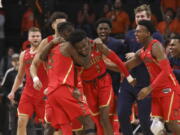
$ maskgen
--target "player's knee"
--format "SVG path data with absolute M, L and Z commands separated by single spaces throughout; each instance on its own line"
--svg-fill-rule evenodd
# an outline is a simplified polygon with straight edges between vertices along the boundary
M 105 115 L 100 115 L 100 120 L 101 124 L 105 124 L 110 122 L 109 117 L 109 115 L 107 114 L 103 114 Z
M 105 108 L 101 108 L 100 111 L 100 122 L 103 123 L 108 123 L 109 121 L 109 107 L 103 107 Z
M 178 121 L 173 120 L 169 121 L 167 124 L 166 122 L 167 128 L 168 130 L 173 131 L 174 131 L 174 130 L 176 127 L 178 123 L 176 122 Z
M 95 124 L 91 117 L 88 115 L 89 116 L 85 116 L 84 121 L 84 122 L 83 126 L 87 129 L 94 129 L 95 128 Z
M 28 117 L 25 117 L 19 116 L 18 121 L 18 128 L 26 128 L 28 121 Z
M 165 129 L 164 127 L 164 123 L 159 120 L 158 118 L 154 118 L 153 120 L 150 128 L 153 134 L 156 135 L 161 135 L 162 131 L 163 133 Z

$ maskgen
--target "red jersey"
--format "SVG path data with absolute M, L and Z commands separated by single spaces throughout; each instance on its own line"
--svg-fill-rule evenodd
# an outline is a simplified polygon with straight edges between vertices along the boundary
M 48 94 L 55 90 L 58 86 L 63 85 L 68 85 L 72 87 L 74 87 L 74 64 L 72 58 L 70 57 L 63 56 L 61 52 L 60 51 L 60 45 L 58 45 L 53 48 L 53 50 L 52 48 L 48 56 L 48 77 L 49 81 L 48 86 Z
M 44 73 L 46 72 L 44 67 L 43 64 L 40 64 L 37 71 L 39 72 L 37 74 L 39 78 L 42 83 L 43 87 L 42 86 L 41 90 L 36 90 L 33 86 L 33 82 L 32 78 L 30 74 L 30 66 L 35 55 L 35 53 L 33 54 L 30 53 L 30 49 L 26 49 L 28 50 L 25 50 L 25 52 L 23 60 L 25 64 L 25 70 L 26 78 L 26 82 L 23 93 L 27 94 L 27 95 L 36 97 L 38 98 L 44 96 L 43 91 L 47 86 L 47 75 Z
M 84 68 L 80 66 L 76 66 L 75 64 L 75 70 L 76 70 L 74 79 L 75 85 L 75 87 L 82 89 L 83 88 L 81 75 L 84 69 Z
M 105 73 L 106 71 L 106 66 L 102 57 L 102 53 L 98 50 L 97 49 L 95 45 L 94 45 L 91 52 L 91 56 L 89 68 L 85 69 L 84 70 L 82 74 L 82 80 L 92 80 Z
M 157 42 L 159 41 L 156 40 L 152 40 L 149 44 L 147 48 L 146 49 L 142 48 L 140 52 L 140 58 L 142 59 L 146 66 L 150 75 L 151 83 L 156 79 L 161 72 L 162 69 L 161 68 L 157 60 L 153 57 L 151 53 L 152 49 L 152 45 Z M 170 74 L 164 75 L 165 76 L 161 79 L 161 83 L 160 81 L 158 85 L 152 92 L 154 96 L 163 95 L 164 95 L 163 91 L 161 90 L 168 88 L 173 88 L 177 87 L 179 91 L 179 85 L 174 75 L 170 66 L 169 64 L 169 68 L 168 71 L 170 71 Z

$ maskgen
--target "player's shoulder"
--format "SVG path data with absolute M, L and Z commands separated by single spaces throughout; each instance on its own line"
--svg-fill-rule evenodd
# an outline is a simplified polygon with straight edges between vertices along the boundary
M 38 47 L 38 52 L 46 45 L 48 44 L 48 38 L 47 37 L 43 39 L 40 43 Z
M 42 40 L 40 44 L 43 44 L 48 43 L 48 37 L 47 37 L 43 39 Z
M 24 54 L 30 49 L 28 49 L 21 51 L 20 56 L 20 57 L 24 56 Z
M 28 50 L 28 49 L 24 50 L 20 53 L 20 55 L 19 60 L 22 61 L 23 60 L 25 55 Z

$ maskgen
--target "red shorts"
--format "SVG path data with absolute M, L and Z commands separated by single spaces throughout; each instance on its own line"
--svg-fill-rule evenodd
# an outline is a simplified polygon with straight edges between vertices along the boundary
M 48 95 L 48 103 L 52 108 L 52 117 L 50 116 L 52 119 L 51 118 L 52 125 L 53 127 L 57 127 L 57 125 L 66 124 L 70 123 L 75 119 L 80 116 L 90 115 L 90 111 L 86 102 L 86 101 L 79 100 L 75 99 L 72 95 L 72 93 L 74 89 L 65 85 L 63 85 L 59 87 L 53 92 Z
M 52 116 L 52 110 L 53 112 L 52 108 L 48 102 L 48 100 L 46 100 L 45 105 L 45 114 L 44 118 L 46 123 L 51 123 L 53 117 Z
M 109 106 L 114 94 L 113 95 L 112 82 L 110 75 L 108 74 L 105 75 L 105 76 L 99 79 L 94 80 L 90 81 L 84 81 L 83 83 L 83 87 L 85 95 L 87 99 L 88 104 L 91 110 L 93 115 L 97 115 L 99 112 L 99 108 L 107 106 Z
M 76 132 L 76 131 L 80 131 L 83 130 L 83 126 L 81 122 L 79 120 L 75 119 L 72 121 L 72 130 Z
M 152 116 L 155 117 L 161 117 L 167 122 L 169 122 L 169 120 L 180 120 L 180 95 L 179 95 L 172 91 L 170 95 L 171 96 L 167 96 L 156 98 L 152 98 Z
M 52 107 L 47 103 L 49 102 L 46 102 L 45 109 L 45 121 L 46 123 L 50 123 L 51 125 L 52 120 L 54 117 L 52 115 L 52 109 L 53 111 Z M 83 130 L 83 126 L 79 120 L 75 119 L 72 121 L 72 130 L 74 131 L 78 131 Z M 62 128 L 60 126 L 59 124 L 59 128 Z
M 18 113 L 19 117 L 21 115 L 32 117 L 32 116 L 35 112 L 35 119 L 38 123 L 38 120 L 42 120 L 40 121 L 44 120 L 45 106 L 45 100 L 44 102 L 43 97 L 39 99 L 32 97 L 29 96 L 25 94 L 22 94 L 18 107 Z

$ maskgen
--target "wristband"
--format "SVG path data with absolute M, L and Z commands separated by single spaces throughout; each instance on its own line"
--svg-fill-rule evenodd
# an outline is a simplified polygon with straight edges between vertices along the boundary
M 135 79 L 130 75 L 126 77 L 129 83 L 130 83 Z
M 34 78 L 33 76 L 33 82 L 39 81 L 39 79 L 36 75 Z

